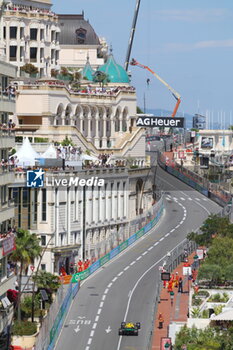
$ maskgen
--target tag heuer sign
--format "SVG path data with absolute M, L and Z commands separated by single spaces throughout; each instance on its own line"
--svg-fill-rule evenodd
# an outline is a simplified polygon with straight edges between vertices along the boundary
M 144 116 L 138 118 L 136 124 L 137 126 L 146 127 L 160 127 L 179 128 L 183 128 L 184 126 L 184 118 L 180 117 L 175 118 L 173 117 L 162 117 L 152 116 L 148 117 Z

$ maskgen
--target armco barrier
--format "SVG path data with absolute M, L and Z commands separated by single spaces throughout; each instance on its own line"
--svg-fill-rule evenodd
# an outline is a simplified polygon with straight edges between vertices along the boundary
M 81 272 L 74 274 L 71 281 L 73 283 L 77 283 L 75 282 L 83 280 L 85 279 L 99 268 L 112 259 L 128 247 L 145 234 L 154 226 L 157 224 L 163 212 L 164 207 L 163 202 L 163 198 L 161 198 L 157 205 L 158 210 L 156 215 L 155 218 L 148 223 L 142 228 L 134 234 L 131 236 L 125 241 L 98 260 L 87 269 Z
M 160 154 L 158 158 L 158 162 L 159 166 L 172 175 L 176 177 L 182 181 L 183 182 L 190 186 L 204 195 L 214 201 L 221 206 L 224 207 L 230 202 L 232 198 L 231 194 L 228 193 L 222 190 L 216 191 L 217 192 L 222 193 L 222 195 L 219 195 L 215 193 L 210 188 L 211 183 L 205 179 L 202 179 L 203 181 L 205 180 L 205 186 L 200 185 L 197 181 L 194 180 L 194 177 L 199 179 L 199 181 L 201 177 L 187 169 L 176 164 L 174 168 L 166 164 L 161 154 Z M 188 176 L 188 175 L 192 174 L 192 178 Z M 182 172 L 178 169 L 183 169 Z M 189 172 L 186 175 L 185 172 Z
M 50 340 L 49 343 L 47 350 L 53 350 L 54 347 L 59 334 L 63 325 L 64 320 L 67 313 L 72 300 L 76 295 L 78 292 L 80 285 L 78 281 L 74 286 L 71 282 L 70 284 L 65 298 L 55 319 L 54 325 L 53 326 L 49 333 Z

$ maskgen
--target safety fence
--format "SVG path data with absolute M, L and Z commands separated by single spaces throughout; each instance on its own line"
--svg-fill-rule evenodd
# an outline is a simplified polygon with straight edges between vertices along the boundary
M 119 245 L 114 248 L 108 253 L 99 259 L 88 268 L 81 272 L 74 274 L 72 278 L 72 282 L 74 283 L 85 279 L 97 270 L 124 250 L 131 245 L 155 226 L 158 222 L 163 212 L 164 207 L 163 200 L 163 196 L 151 209 L 148 213 L 146 217 L 140 218 L 131 222 L 132 224 L 131 229 L 140 226 L 144 221 L 145 226 L 141 228 L 133 234 L 127 239 Z
M 142 215 L 136 220 L 131 221 L 130 232 L 144 224 L 144 226 L 139 229 L 126 240 L 113 249 L 94 263 L 87 269 L 79 273 L 73 275 L 70 285 L 62 285 L 58 291 L 55 300 L 51 306 L 48 314 L 44 320 L 35 344 L 35 350 L 53 350 L 57 339 L 60 332 L 66 315 L 72 300 L 78 292 L 80 286 L 79 281 L 84 280 L 102 266 L 135 242 L 157 224 L 164 210 L 163 197 L 161 197 L 159 201 L 145 214 Z
M 79 289 L 79 284 L 78 282 L 74 284 L 70 283 L 69 285 L 61 285 L 57 292 L 56 297 L 53 303 L 50 308 L 48 313 L 44 320 L 35 344 L 35 350 L 52 350 L 56 342 L 58 336 L 60 332 L 66 315 L 69 309 L 72 300 L 76 295 Z
M 220 186 L 211 183 L 211 182 L 192 171 L 180 165 L 173 161 L 166 164 L 166 159 L 163 154 L 159 154 L 158 158 L 158 162 L 161 167 L 166 171 L 179 179 L 183 182 L 217 203 L 221 206 L 224 207 L 231 201 L 232 197 L 231 193 L 224 191 Z

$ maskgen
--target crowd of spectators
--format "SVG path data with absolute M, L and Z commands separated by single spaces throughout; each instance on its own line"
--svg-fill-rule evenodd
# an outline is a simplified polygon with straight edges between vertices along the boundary
M 9 3 L 7 4 L 5 4 L 5 9 L 11 11 L 16 11 L 24 13 L 37 13 L 46 15 L 50 16 L 54 16 L 57 15 L 53 12 L 47 9 L 40 8 L 31 6 L 21 5 Z
M 5 232 L 0 233 L 0 237 L 1 239 L 5 238 L 10 235 L 13 234 L 17 233 L 16 232 L 16 227 L 13 227 L 9 226 Z
M 117 95 L 119 91 L 128 92 L 134 92 L 135 88 L 131 86 L 119 86 L 114 88 L 112 87 L 98 87 L 90 85 L 83 87 L 78 88 L 76 89 L 72 88 L 72 85 L 68 85 L 63 82 L 64 81 L 58 80 L 43 80 L 42 78 L 42 81 L 38 80 L 34 82 L 27 82 L 27 85 L 40 86 L 58 86 L 65 87 L 70 93 L 78 95 L 98 95 L 111 96 L 115 96 Z
M 9 85 L 9 86 L 4 89 L 6 90 L 2 90 L 2 95 L 5 97 L 9 97 L 10 99 L 14 99 L 16 95 L 16 87 L 11 85 Z
M 100 88 L 102 87 L 93 87 L 90 85 L 88 85 L 88 86 L 84 88 L 74 89 L 73 90 L 71 86 L 68 86 L 69 91 L 76 94 L 101 95 L 108 95 L 112 96 L 116 95 L 119 91 L 123 91 L 127 92 L 129 91 L 134 92 L 135 90 L 135 88 L 131 86 L 121 86 L 114 88 L 109 88 L 107 89 L 106 87 Z

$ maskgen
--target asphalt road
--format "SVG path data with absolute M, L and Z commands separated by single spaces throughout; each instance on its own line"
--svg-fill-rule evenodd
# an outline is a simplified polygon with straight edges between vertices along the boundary
M 82 283 L 80 290 L 71 306 L 56 346 L 56 350 L 146 350 L 150 336 L 155 299 L 159 278 L 159 272 L 158 268 L 164 260 L 166 254 L 186 237 L 187 233 L 198 228 L 209 214 L 219 212 L 221 208 L 216 204 L 162 170 L 158 168 L 157 178 L 165 193 L 165 212 L 158 225 L 127 250 L 99 270 Z M 141 329 L 138 336 L 119 336 L 118 331 L 121 322 L 125 320 L 129 322 L 141 322 Z

